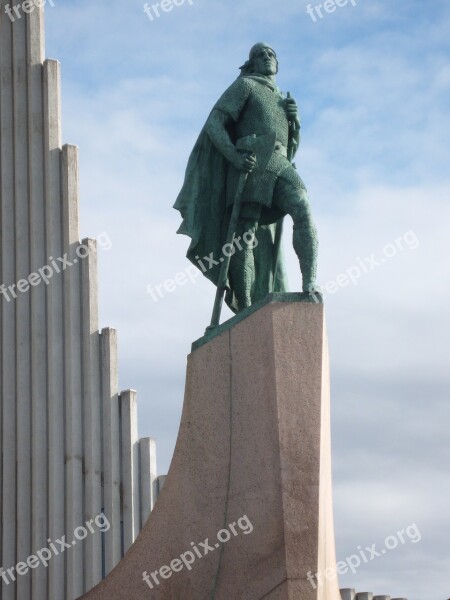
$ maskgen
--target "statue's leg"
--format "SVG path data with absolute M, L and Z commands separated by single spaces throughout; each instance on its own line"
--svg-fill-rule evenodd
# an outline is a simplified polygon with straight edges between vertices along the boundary
M 230 282 L 236 296 L 238 303 L 239 310 L 251 306 L 255 282 L 255 264 L 252 240 L 256 234 L 257 222 L 253 219 L 240 218 L 234 242 L 235 251 L 230 261 L 229 276 Z
M 303 281 L 303 291 L 308 292 L 315 288 L 316 284 L 317 270 L 318 242 L 317 231 L 312 218 L 309 199 L 305 188 L 296 188 L 291 182 L 279 177 L 275 186 L 273 203 L 283 212 L 290 215 L 293 220 L 293 246 L 299 260 Z

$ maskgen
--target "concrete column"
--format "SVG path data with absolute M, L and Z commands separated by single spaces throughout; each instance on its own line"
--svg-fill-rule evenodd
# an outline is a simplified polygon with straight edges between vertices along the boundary
M 139 484 L 139 456 L 136 391 L 128 390 L 120 393 L 121 448 L 122 510 L 123 532 L 123 545 L 122 554 L 126 553 L 138 535 L 140 527 Z
M 16 445 L 16 361 L 15 342 L 16 304 L 10 292 L 6 291 L 1 296 L 1 324 L 0 333 L 1 355 L 1 378 L 0 382 L 2 413 L 1 417 L 2 425 L 1 522 L 1 565 L 8 568 L 16 563 L 16 460 L 17 456 Z M 4 14 L 0 20 L 0 65 L 1 79 L 0 102 L 0 129 L 1 133 L 0 154 L 0 176 L 1 236 L 0 240 L 1 248 L 1 284 L 8 286 L 16 282 L 16 252 L 14 173 L 14 127 L 12 55 L 12 23 Z M 0 582 L 2 600 L 15 600 L 14 584 L 6 585 L 2 578 Z
M 332 455 L 331 442 L 331 422 L 330 401 L 322 401 L 321 406 L 321 421 L 320 454 L 321 458 L 320 467 L 320 481 L 321 479 L 319 506 L 319 549 L 318 564 L 319 572 L 326 575 L 327 566 L 336 564 L 333 507 L 331 500 L 333 494 L 332 485 L 332 468 L 331 459 Z M 322 373 L 329 373 L 329 355 L 326 324 L 324 319 L 323 331 L 324 339 L 322 354 Z M 321 397 L 329 399 L 331 395 L 330 386 L 330 379 L 327 375 L 321 379 Z M 319 596 L 320 600 L 328 600 L 328 583 L 322 586 L 322 592 Z M 330 582 L 330 587 L 336 585 L 338 576 L 336 575 L 334 581 Z
M 45 57 L 45 35 L 44 12 L 43 6 L 39 7 L 37 2 L 33 5 L 33 10 L 27 15 L 22 13 L 24 18 L 21 20 L 26 20 L 29 33 L 28 35 L 29 43 L 29 55 L 31 64 L 43 64 Z M 19 0 L 17 4 L 21 5 L 24 3 Z
M 79 244 L 79 216 L 78 193 L 78 150 L 77 146 L 65 144 L 62 148 L 61 173 L 62 201 L 63 215 L 63 248 L 65 252 L 69 252 L 73 246 Z
M 157 498 L 159 497 L 162 492 L 164 486 L 167 478 L 167 475 L 157 476 Z
M 157 495 L 157 480 L 156 457 L 156 444 L 154 440 L 150 438 L 141 438 L 139 441 L 140 455 L 140 518 L 140 529 L 144 526 L 153 508 Z
M 109 572 L 121 558 L 120 469 L 120 432 L 117 369 L 116 333 L 112 330 L 98 331 L 96 247 L 94 240 L 79 241 L 77 147 L 61 145 L 59 63 L 44 60 L 44 34 L 43 9 L 20 0 L 9 0 L 8 5 L 19 10 L 9 18 L 2 0 L 0 12 L 0 426 L 0 564 L 7 569 L 27 560 L 31 554 L 63 537 L 73 546 L 50 560 L 48 568 L 41 567 L 20 575 L 13 571 L 0 578 L 0 600 L 72 600 L 101 581 L 104 560 Z M 127 525 L 127 546 L 134 539 L 140 526 L 139 457 L 138 445 L 123 447 L 123 454 L 130 458 L 124 495 L 132 519 Z M 95 518 L 104 508 L 112 527 L 106 536 L 103 555 L 102 534 L 90 533 L 84 541 L 77 538 L 76 530 Z M 138 437 L 133 406 L 125 429 L 133 440 Z M 150 479 L 157 477 L 152 463 Z
M 104 474 L 103 503 L 104 512 L 112 527 L 105 534 L 105 570 L 108 574 L 121 559 L 121 530 L 120 507 L 120 435 L 117 362 L 117 333 L 114 329 L 104 328 L 102 332 L 101 340 L 102 398 L 103 432 L 103 470 Z
M 84 425 L 84 452 L 85 498 L 84 521 L 88 522 L 102 512 L 102 437 L 100 433 L 102 429 L 101 383 L 100 356 L 100 337 L 98 331 L 98 304 L 97 257 L 97 245 L 94 239 L 83 239 L 83 245 L 88 253 L 86 257 L 81 259 L 82 275 L 82 312 L 83 318 L 82 329 L 83 351 Z M 89 536 L 85 541 L 85 557 L 84 568 L 86 581 L 85 588 L 90 589 L 102 579 L 102 535 L 98 532 Z
M 61 490 L 62 484 L 65 480 L 65 441 L 64 400 L 65 396 L 64 379 L 64 318 L 63 275 L 56 273 L 47 289 L 47 327 L 48 349 L 47 355 L 48 381 L 48 479 L 48 535 L 52 540 L 60 538 L 65 532 L 65 500 Z M 62 211 L 60 170 L 61 166 L 60 76 L 59 62 L 55 61 L 45 61 L 43 71 L 44 147 L 46 240 L 46 253 L 50 260 L 56 260 L 57 264 L 62 265 L 58 259 L 63 257 Z M 65 556 L 60 554 L 53 557 L 48 567 L 48 598 L 63 598 L 65 594 Z
M 31 297 L 31 386 L 32 472 L 31 491 L 32 505 L 31 546 L 30 551 L 47 546 L 48 536 L 48 462 L 42 458 L 48 456 L 48 437 L 47 430 L 48 408 L 47 367 L 48 362 L 47 349 L 47 296 L 48 286 L 43 283 L 31 287 L 28 293 Z M 29 173 L 30 241 L 30 273 L 37 273 L 39 269 L 49 264 L 46 241 L 46 195 L 44 153 L 43 61 L 43 51 L 41 31 L 43 27 L 41 9 L 32 12 L 26 20 L 27 30 L 27 73 L 28 95 L 28 139 Z M 31 594 L 32 598 L 47 598 L 48 569 L 35 569 L 31 571 L 32 589 Z
M 79 245 L 77 237 L 78 229 L 78 172 L 77 151 L 75 147 L 65 145 L 62 150 L 62 166 L 61 171 L 63 202 L 63 248 L 71 265 L 64 270 L 64 298 L 65 310 L 64 314 L 65 326 L 65 396 L 66 476 L 66 500 L 65 533 L 68 539 L 72 540 L 75 529 L 83 524 L 84 479 L 83 474 L 83 424 L 82 393 L 81 294 L 80 260 L 76 252 Z M 66 559 L 67 578 L 66 583 L 66 594 L 68 599 L 75 598 L 84 592 L 84 573 L 83 544 L 78 542 L 67 552 Z
M 17 387 L 16 391 L 17 413 L 17 480 L 16 484 L 17 520 L 17 561 L 25 561 L 31 553 L 31 534 L 32 524 L 31 501 L 31 441 L 32 437 L 31 422 L 31 318 L 30 293 L 16 288 L 16 334 L 15 345 L 17 365 L 16 373 Z M 15 196 L 16 268 L 14 281 L 18 287 L 21 280 L 27 280 L 30 273 L 30 226 L 29 187 L 30 160 L 28 141 L 29 130 L 27 64 L 27 40 L 26 19 L 14 22 L 12 29 L 13 72 L 14 126 L 14 192 Z M 18 598 L 29 600 L 31 596 L 31 573 L 18 577 L 16 586 Z

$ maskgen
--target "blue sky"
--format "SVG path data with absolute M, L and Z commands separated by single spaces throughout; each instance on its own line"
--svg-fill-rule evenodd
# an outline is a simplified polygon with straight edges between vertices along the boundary
M 192 341 L 201 335 L 209 319 L 215 288 L 200 278 L 155 301 L 145 291 L 188 267 L 185 255 L 189 239 L 175 235 L 180 216 L 171 208 L 181 185 L 189 152 L 215 100 L 237 75 L 253 43 L 266 40 L 276 48 L 280 62 L 278 85 L 297 99 L 302 116 L 303 140 L 296 164 L 308 188 L 321 239 L 319 281 L 325 285 L 374 255 L 380 265 L 326 297 L 332 372 L 334 499 L 338 557 L 343 559 L 415 522 L 421 533 L 421 543 L 407 543 L 340 579 L 342 586 L 416 600 L 442 600 L 450 596 L 450 476 L 449 319 L 450 129 L 450 5 L 444 0 L 395 2 L 384 0 L 358 0 L 315 22 L 307 15 L 305 0 L 242 0 L 233 4 L 215 0 L 193 0 L 152 21 L 143 13 L 143 3 L 135 0 L 55 0 L 55 7 L 47 10 L 47 56 L 62 62 L 63 138 L 80 146 L 81 234 L 94 237 L 106 230 L 114 245 L 99 256 L 101 324 L 119 329 L 120 385 L 139 389 L 140 434 L 157 438 L 161 473 L 167 471 L 176 438 L 183 396 L 186 357 Z M 289 236 L 284 236 L 291 290 L 299 289 L 301 280 Z

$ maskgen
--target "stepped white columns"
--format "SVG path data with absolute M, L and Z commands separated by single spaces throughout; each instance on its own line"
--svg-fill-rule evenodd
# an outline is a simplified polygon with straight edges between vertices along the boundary
M 78 149 L 73 145 L 62 145 L 60 111 L 60 69 L 57 61 L 44 60 L 43 9 L 33 5 L 31 12 L 23 11 L 22 2 L 0 0 L 0 309 L 0 555 L 2 600 L 71 600 L 91 589 L 116 565 L 135 538 L 154 503 L 153 483 L 156 478 L 154 442 L 138 440 L 135 392 L 118 393 L 117 333 L 108 328 L 99 333 L 96 241 L 79 237 Z M 53 553 L 46 567 L 27 560 L 62 537 L 73 546 L 63 552 Z M 103 533 L 91 523 L 103 512 L 112 527 Z M 21 18 L 10 19 L 5 10 L 7 4 L 20 9 Z M 90 521 L 93 530 L 82 540 L 75 534 Z

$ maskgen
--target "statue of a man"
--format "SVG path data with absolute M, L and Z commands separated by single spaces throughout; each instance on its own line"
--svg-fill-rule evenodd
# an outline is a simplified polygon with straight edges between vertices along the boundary
M 313 223 L 306 189 L 292 162 L 300 141 L 300 124 L 296 101 L 288 95 L 286 99 L 274 82 L 279 64 L 275 51 L 266 43 L 258 43 L 251 49 L 249 59 L 241 68 L 241 74 L 224 93 L 214 107 L 198 139 L 189 159 L 184 184 L 174 207 L 182 213 L 183 221 L 178 233 L 189 235 L 192 241 L 186 256 L 217 286 L 224 252 L 232 252 L 226 283 L 226 300 L 232 311 L 237 312 L 263 298 L 267 293 L 287 291 L 285 272 L 280 243 L 283 217 L 288 214 L 292 217 L 294 226 L 293 245 L 300 262 L 304 292 L 310 292 L 315 288 L 318 243 L 316 229 Z M 225 248 L 227 230 L 239 180 L 243 173 L 246 177 L 233 249 Z M 240 141 L 256 136 L 260 150 L 254 154 L 239 149 Z

